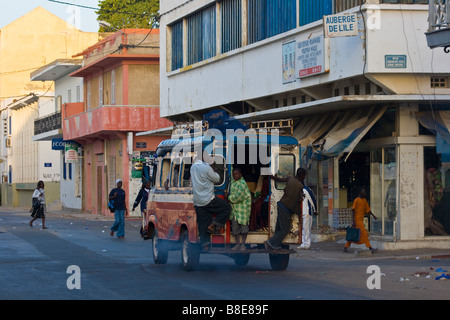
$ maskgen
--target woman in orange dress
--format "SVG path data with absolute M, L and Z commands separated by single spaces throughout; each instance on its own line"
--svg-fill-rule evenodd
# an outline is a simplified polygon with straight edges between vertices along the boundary
M 363 187 L 360 191 L 359 196 L 354 200 L 353 205 L 352 211 L 353 221 L 353 227 L 360 229 L 360 241 L 355 244 L 364 244 L 368 247 L 372 254 L 378 250 L 373 248 L 370 243 L 368 233 L 364 225 L 364 215 L 368 214 L 372 215 L 376 221 L 376 217 L 372 213 L 369 205 L 366 199 L 366 191 Z M 344 252 L 348 252 L 348 248 L 349 248 L 352 242 L 348 240 L 344 248 Z

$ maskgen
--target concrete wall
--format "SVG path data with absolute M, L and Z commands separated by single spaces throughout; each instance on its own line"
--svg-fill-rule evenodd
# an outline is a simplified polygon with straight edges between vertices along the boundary
M 331 90 L 336 84 L 363 75 L 381 87 L 387 93 L 409 94 L 428 93 L 449 94 L 449 89 L 431 90 L 429 84 L 429 73 L 450 73 L 450 68 L 445 53 L 440 50 L 429 50 L 424 34 L 427 30 L 428 5 L 412 5 L 380 4 L 363 7 L 367 33 L 365 34 L 363 20 L 358 7 L 349 10 L 358 14 L 359 36 L 332 38 L 326 41 L 325 49 L 329 51 L 329 72 L 321 75 L 299 79 L 292 83 L 283 85 L 282 80 L 282 45 L 288 40 L 301 40 L 323 34 L 323 22 L 319 21 L 232 51 L 175 71 L 170 71 L 167 60 L 171 50 L 168 39 L 170 35 L 167 25 L 201 7 L 211 1 L 194 1 L 175 10 L 177 1 L 166 2 L 160 12 L 169 12 L 161 17 L 161 108 L 162 116 L 171 116 L 228 104 L 237 101 L 248 101 L 254 99 L 266 99 L 269 107 L 275 106 L 269 100 L 276 95 L 302 91 L 312 95 L 316 99 L 332 96 Z M 385 59 L 387 55 L 407 55 L 407 68 L 386 68 Z

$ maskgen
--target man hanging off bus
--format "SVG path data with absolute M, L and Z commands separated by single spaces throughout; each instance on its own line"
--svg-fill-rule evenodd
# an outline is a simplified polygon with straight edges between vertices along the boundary
M 207 250 L 211 244 L 210 239 L 210 234 L 215 234 L 220 233 L 220 229 L 223 228 L 231 214 L 231 206 L 227 201 L 216 196 L 214 192 L 214 184 L 220 182 L 220 177 L 218 173 L 214 171 L 212 167 L 196 156 L 190 170 L 191 176 L 191 180 L 193 191 L 193 200 L 197 218 L 198 231 L 203 250 Z M 212 216 L 216 214 L 214 218 Z
M 283 196 L 277 204 L 277 211 L 278 213 L 275 230 L 275 234 L 268 240 L 264 242 L 265 249 L 269 251 L 280 248 L 284 239 L 289 233 L 292 221 L 291 218 L 291 214 L 300 214 L 301 203 L 303 200 L 303 185 L 301 182 L 305 179 L 306 172 L 303 168 L 299 168 L 296 173 L 296 177 L 280 178 L 276 176 L 270 177 L 279 182 L 286 182 Z

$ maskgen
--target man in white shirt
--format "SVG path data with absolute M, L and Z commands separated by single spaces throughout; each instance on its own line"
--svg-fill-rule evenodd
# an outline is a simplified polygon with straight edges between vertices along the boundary
M 214 189 L 214 184 L 220 182 L 220 178 L 219 174 L 215 172 L 211 166 L 197 158 L 192 166 L 190 170 L 191 176 L 191 181 L 193 189 L 193 201 L 197 216 L 197 222 L 200 241 L 205 248 L 210 242 L 210 237 L 209 233 L 219 233 L 221 228 L 226 224 L 231 212 L 231 205 L 225 200 L 215 196 Z M 213 218 L 214 213 L 216 215 L 214 219 Z
M 307 186 L 303 183 L 304 184 L 303 191 L 304 196 L 302 204 L 302 217 L 303 221 L 302 226 L 302 244 L 297 249 L 309 249 L 311 245 L 311 231 L 312 225 L 313 215 L 317 215 L 317 201 L 315 196 L 312 190 Z M 305 173 L 306 178 L 306 170 Z

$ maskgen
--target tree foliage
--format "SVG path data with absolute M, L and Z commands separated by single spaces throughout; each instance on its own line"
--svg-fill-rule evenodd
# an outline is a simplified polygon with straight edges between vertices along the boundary
M 99 0 L 99 9 L 96 13 L 98 14 L 98 21 L 105 21 L 111 24 L 112 27 L 117 29 L 130 28 L 157 28 L 158 24 L 159 0 Z M 116 31 L 114 30 L 110 30 L 111 28 L 100 26 L 99 32 Z

